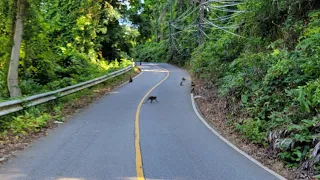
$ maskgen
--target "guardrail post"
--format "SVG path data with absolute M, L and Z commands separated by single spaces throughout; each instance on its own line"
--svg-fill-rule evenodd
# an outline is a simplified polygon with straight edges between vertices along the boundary
M 132 60 L 132 68 L 136 67 L 135 66 L 135 63 L 132 58 L 131 62 Z

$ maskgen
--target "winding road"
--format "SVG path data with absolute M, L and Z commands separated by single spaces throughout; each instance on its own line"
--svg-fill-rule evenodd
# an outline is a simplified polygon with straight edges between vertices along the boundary
M 190 96 L 190 81 L 186 81 L 184 86 L 179 85 L 182 77 L 190 78 L 186 71 L 167 64 L 160 64 L 144 63 L 140 67 L 144 72 L 132 81 L 134 82 L 126 84 L 92 104 L 74 116 L 67 122 L 50 131 L 49 135 L 38 140 L 25 150 L 18 153 L 0 168 L 0 180 L 136 180 L 162 180 L 262 180 L 279 179 L 240 154 L 212 133 L 199 119 L 193 109 Z M 142 104 L 144 98 L 148 96 L 148 92 L 158 97 L 158 102 Z

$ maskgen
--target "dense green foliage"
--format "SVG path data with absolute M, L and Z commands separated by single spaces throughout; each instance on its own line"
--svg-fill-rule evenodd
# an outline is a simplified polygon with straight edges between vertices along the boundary
M 227 1 L 219 3 L 213 2 L 201 4 L 180 0 L 173 1 L 172 16 L 170 20 L 170 6 L 167 2 L 160 6 L 153 6 L 154 15 L 150 16 L 150 20 L 159 20 L 164 8 L 168 8 L 164 19 L 169 22 L 163 22 L 161 27 L 168 33 L 160 38 L 152 38 L 146 44 L 139 44 L 136 50 L 137 58 L 146 61 L 161 61 L 166 57 L 165 62 L 181 65 L 187 64 L 195 76 L 217 86 L 221 97 L 227 97 L 228 105 L 233 107 L 228 118 L 242 134 L 256 144 L 271 146 L 289 166 L 313 169 L 315 162 L 319 161 L 318 147 L 320 140 L 319 134 L 320 130 L 320 43 L 320 16 L 319 3 L 315 0 L 245 0 L 240 3 Z M 205 7 L 204 20 L 204 31 L 200 31 L 199 7 Z M 199 45 L 198 41 L 201 34 L 206 38 L 205 43 Z M 160 28 L 150 26 L 155 33 Z M 171 22 L 173 30 L 169 31 Z
M 280 150 L 280 157 L 284 159 L 289 165 L 297 167 L 302 161 L 310 158 L 313 148 L 320 140 L 318 136 L 320 119 L 318 115 L 320 108 L 319 94 L 320 90 L 319 81 L 319 42 L 320 34 L 319 27 L 320 11 L 310 11 L 308 16 L 301 17 L 305 19 L 295 19 L 290 26 L 300 30 L 289 35 L 285 25 L 288 20 L 283 20 L 284 29 L 278 29 L 283 36 L 277 37 L 273 37 L 273 32 L 268 33 L 266 37 L 259 35 L 261 28 L 257 34 L 250 28 L 250 33 L 246 30 L 242 33 L 252 35 L 245 39 L 235 37 L 229 34 L 224 34 L 215 42 L 209 42 L 202 47 L 197 48 L 200 53 L 194 53 L 191 61 L 193 70 L 195 72 L 204 78 L 212 79 L 217 85 L 221 95 L 227 97 L 230 104 L 238 107 L 238 111 L 234 113 L 233 120 L 237 128 L 246 138 L 251 139 L 254 143 L 265 144 L 269 143 L 276 149 Z M 299 21 L 308 21 L 308 23 L 296 27 Z M 288 39 L 284 39 L 288 36 L 299 36 L 298 40 L 294 38 Z M 230 41 L 233 47 L 227 52 L 223 51 L 230 48 Z M 238 119 L 244 115 L 246 118 Z M 234 96 L 238 101 L 233 101 Z
M 53 90 L 93 78 L 125 66 L 129 64 L 132 54 L 132 49 L 139 34 L 137 28 L 132 28 L 127 21 L 130 20 L 130 15 L 136 13 L 140 4 L 139 2 L 130 2 L 131 9 L 124 3 L 116 1 L 96 0 L 56 0 L 52 1 L 42 0 L 28 0 L 27 5 L 26 12 L 24 16 L 24 27 L 19 64 L 19 85 L 22 91 L 23 95 L 28 95 L 46 91 Z M 9 95 L 6 87 L 8 64 L 10 58 L 14 28 L 17 0 L 5 0 L 0 2 L 0 38 L 1 42 L 0 55 L 0 100 L 7 99 Z
M 162 62 L 166 60 L 167 59 L 167 55 L 166 53 L 168 50 L 168 45 L 166 42 L 162 41 L 158 43 L 156 42 L 150 42 L 140 45 L 134 49 L 138 52 L 136 56 L 137 61 L 150 62 Z

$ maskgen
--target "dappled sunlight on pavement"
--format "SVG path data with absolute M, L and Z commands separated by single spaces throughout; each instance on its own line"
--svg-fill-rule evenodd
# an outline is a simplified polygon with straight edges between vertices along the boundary
M 118 177 L 117 180 L 137 180 L 137 177 Z M 147 180 L 174 180 L 172 179 L 160 179 L 156 178 L 158 179 L 148 178 L 144 178 Z
M 160 69 L 156 69 L 148 70 L 142 69 L 143 72 L 167 72 L 167 71 Z
M 83 178 L 68 178 L 65 177 L 56 179 L 54 180 L 87 180 Z
M 13 169 L 11 170 L 10 170 L 6 173 L 1 173 L 0 175 L 0 179 L 3 180 L 1 179 L 5 180 L 3 179 L 7 180 L 22 179 L 26 177 L 27 176 L 18 169 Z

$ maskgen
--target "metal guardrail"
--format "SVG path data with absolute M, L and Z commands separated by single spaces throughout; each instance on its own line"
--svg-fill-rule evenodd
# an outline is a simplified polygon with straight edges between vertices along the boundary
M 22 110 L 26 108 L 38 105 L 49 101 L 54 100 L 67 95 L 81 90 L 95 85 L 117 76 L 125 73 L 132 69 L 134 65 L 133 63 L 133 65 L 111 73 L 104 76 L 100 77 L 84 82 L 74 85 L 63 88 L 53 91 L 45 93 L 35 95 L 27 97 L 22 99 L 12 100 L 0 103 L 0 116 L 1 116 L 15 112 Z

